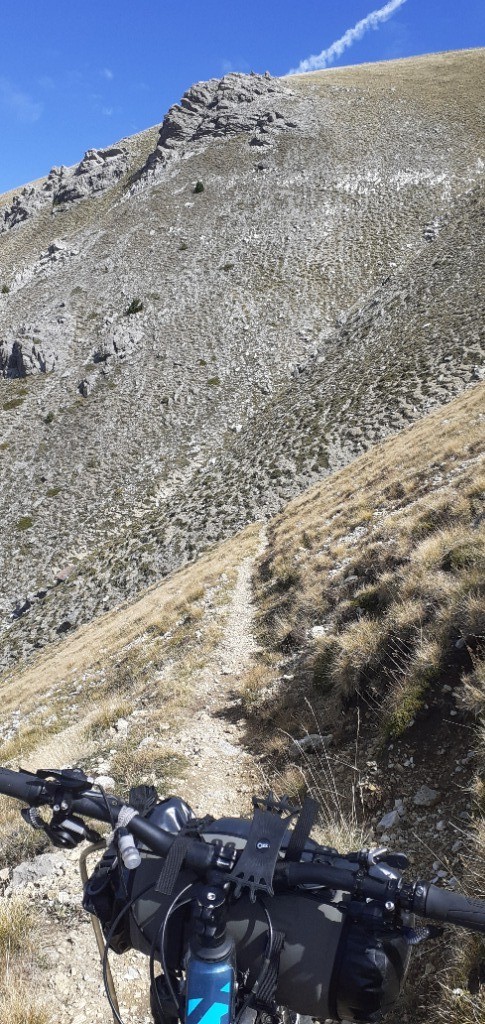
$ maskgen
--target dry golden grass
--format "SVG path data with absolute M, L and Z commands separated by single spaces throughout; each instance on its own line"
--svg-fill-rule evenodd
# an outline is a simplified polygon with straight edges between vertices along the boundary
M 141 784 L 156 784 L 162 792 L 169 791 L 172 778 L 180 775 L 185 766 L 185 758 L 181 755 L 156 747 L 144 747 L 140 749 L 135 743 L 130 742 L 123 745 L 114 756 L 111 765 L 111 771 L 117 785 L 117 792 L 126 792 L 131 786 Z
M 33 961 L 39 929 L 39 919 L 31 902 L 24 896 L 19 895 L 11 898 L 0 898 L 0 1024 L 47 1024 L 51 1019 L 46 1009 L 35 1003 L 32 997 L 32 975 Z
M 349 814 L 349 805 L 359 811 L 359 775 L 355 773 L 355 795 L 335 793 L 332 769 L 333 748 L 324 756 L 293 759 L 275 741 L 275 730 L 286 730 L 295 735 L 316 731 L 315 721 L 323 723 L 321 732 L 337 731 L 350 701 L 373 710 L 382 741 L 401 737 L 423 707 L 430 689 L 446 681 L 446 671 L 458 644 L 467 649 L 474 668 L 463 678 L 462 698 L 482 720 L 485 713 L 485 477 L 484 460 L 485 386 L 481 384 L 419 423 L 362 456 L 348 467 L 291 502 L 269 527 L 269 546 L 261 565 L 258 585 L 260 641 L 265 645 L 265 661 L 278 665 L 278 675 L 269 690 L 272 700 L 267 702 L 267 670 L 261 676 L 262 693 L 258 695 L 258 671 L 253 669 L 245 708 L 261 744 L 281 768 L 281 785 L 297 798 L 311 791 L 324 808 L 323 840 L 346 850 L 361 839 L 355 826 L 362 814 Z M 476 980 L 485 955 L 482 941 L 460 934 L 453 963 L 440 974 L 440 988 L 429 1024 L 485 1024 L 485 995 Z M 473 895 L 485 897 L 485 824 L 481 822 L 469 854 L 466 886 Z M 485 728 L 479 744 L 479 767 L 473 798 L 485 815 Z M 290 689 L 282 685 L 282 676 L 290 671 L 295 677 Z M 320 626 L 313 637 L 309 627 Z M 471 743 L 468 731 L 462 742 Z
M 273 521 L 269 533 L 270 545 L 262 563 L 258 591 L 260 607 L 260 636 L 275 658 L 291 654 L 299 666 L 292 721 L 308 726 L 300 698 L 307 693 L 319 711 L 337 710 L 339 703 L 359 694 L 381 710 L 383 736 L 401 734 L 419 710 L 427 689 L 438 675 L 443 656 L 461 636 L 471 650 L 480 647 L 485 630 L 485 558 L 483 428 L 485 413 L 485 387 L 482 383 L 453 402 L 357 459 L 349 466 L 290 503 Z M 323 625 L 325 634 L 312 641 L 308 636 L 309 625 Z M 257 696 L 253 693 L 252 704 L 259 714 Z M 281 708 L 288 720 L 288 702 Z
M 181 646 L 185 647 L 189 613 L 192 608 L 191 622 L 196 632 L 198 611 L 192 607 L 214 588 L 224 590 L 241 559 L 254 551 L 260 532 L 260 524 L 251 524 L 236 537 L 205 552 L 197 561 L 170 575 L 161 583 L 150 588 L 134 603 L 124 605 L 100 617 L 92 623 L 77 630 L 75 634 L 31 659 L 25 667 L 6 673 L 0 681 L 0 691 L 4 715 L 19 705 L 26 710 L 36 705 L 47 689 L 81 679 L 84 675 L 105 670 L 112 675 L 113 689 L 117 689 L 117 674 L 120 687 L 130 684 L 133 673 L 137 674 L 139 666 L 124 666 L 124 652 L 150 637 L 163 636 L 178 627 Z
M 440 977 L 440 988 L 439 997 L 429 1016 L 429 1024 L 485 1024 L 485 988 L 483 984 L 483 966 L 485 959 L 485 939 L 481 936 L 468 934 L 462 931 L 459 936 L 453 936 L 452 956 L 450 965 Z M 468 853 L 467 869 L 464 881 L 465 891 L 474 897 L 485 899 L 485 819 L 481 816 L 477 822 Z

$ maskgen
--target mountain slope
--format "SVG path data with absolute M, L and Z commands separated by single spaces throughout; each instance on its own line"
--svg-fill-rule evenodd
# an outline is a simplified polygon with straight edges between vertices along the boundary
M 482 244 L 480 83 L 484 51 L 469 51 L 282 80 L 236 75 L 194 87 L 164 121 L 157 143 L 155 128 L 100 154 L 89 154 L 74 171 L 58 170 L 15 204 L 9 201 L 0 247 L 2 341 L 1 428 L 3 553 L 1 607 L 5 664 L 95 615 L 255 517 L 276 510 L 283 500 L 371 443 L 454 393 L 480 374 L 483 340 L 479 332 L 483 284 L 472 246 Z M 405 398 L 395 387 L 404 378 Z

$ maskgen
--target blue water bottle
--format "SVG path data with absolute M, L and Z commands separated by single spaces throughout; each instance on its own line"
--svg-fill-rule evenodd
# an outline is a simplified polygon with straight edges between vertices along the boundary
M 224 891 L 217 887 L 203 886 L 194 904 L 193 922 L 193 931 L 186 963 L 185 1016 L 186 1024 L 231 1024 L 234 1019 L 235 984 L 235 955 L 234 940 L 226 933 L 226 897 Z

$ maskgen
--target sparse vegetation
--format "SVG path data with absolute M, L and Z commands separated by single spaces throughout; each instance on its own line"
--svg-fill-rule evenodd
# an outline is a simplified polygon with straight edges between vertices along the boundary
M 4 283 L 3 285 L 2 283 L 1 292 L 3 294 L 9 294 L 10 290 L 9 286 L 8 285 Z
M 142 311 L 144 307 L 142 301 L 138 298 L 134 298 L 129 305 L 125 311 L 125 316 L 137 314 Z
M 480 481 L 485 479 L 475 446 L 481 429 L 482 389 L 477 389 L 448 408 L 446 417 L 438 412 L 403 436 L 391 440 L 289 505 L 287 510 L 276 518 L 259 586 L 262 605 L 261 634 L 269 645 L 276 638 L 275 652 L 290 653 L 300 661 L 300 682 L 293 695 L 295 715 L 299 715 L 302 692 L 312 694 L 318 705 L 344 702 L 361 698 L 380 707 L 383 736 L 399 736 L 420 712 L 428 689 L 439 679 L 444 655 L 461 636 L 473 649 L 485 625 L 480 611 L 485 559 L 485 532 L 482 524 L 484 493 Z M 427 466 L 436 459 L 436 444 L 444 448 L 438 488 L 429 485 L 434 473 Z M 323 623 L 323 633 L 311 642 L 301 630 L 303 624 Z M 439 443 L 434 436 L 439 422 Z M 289 714 L 285 697 L 284 714 Z
M 26 515 L 19 518 L 17 522 L 16 527 L 17 531 L 23 532 L 31 528 L 34 524 L 34 520 L 32 516 Z
M 0 897 L 0 962 L 2 966 L 0 985 L 0 1019 L 3 1024 L 49 1024 L 49 1016 L 47 1010 L 32 999 L 32 965 L 39 936 L 39 919 L 35 908 L 30 900 L 20 894 L 8 898 Z
M 205 191 L 204 183 L 200 180 L 198 180 L 195 185 L 193 190 L 194 194 L 199 194 Z
M 16 397 L 7 401 L 3 403 L 2 407 L 2 411 L 9 411 L 19 407 L 23 404 L 24 398 L 22 397 Z
M 44 422 L 46 425 L 50 425 L 54 420 L 55 419 L 55 415 L 53 411 L 52 410 L 48 412 L 44 418 Z

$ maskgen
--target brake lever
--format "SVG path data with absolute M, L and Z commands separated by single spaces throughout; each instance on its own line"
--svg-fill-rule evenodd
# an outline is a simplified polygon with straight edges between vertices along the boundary
M 75 815 L 65 816 L 55 812 L 50 822 L 43 819 L 36 808 L 29 807 L 20 810 L 24 821 L 36 830 L 43 830 L 54 846 L 65 848 L 73 848 L 85 840 L 94 843 L 100 841 L 102 837 L 97 831 L 89 827 L 82 819 Z

